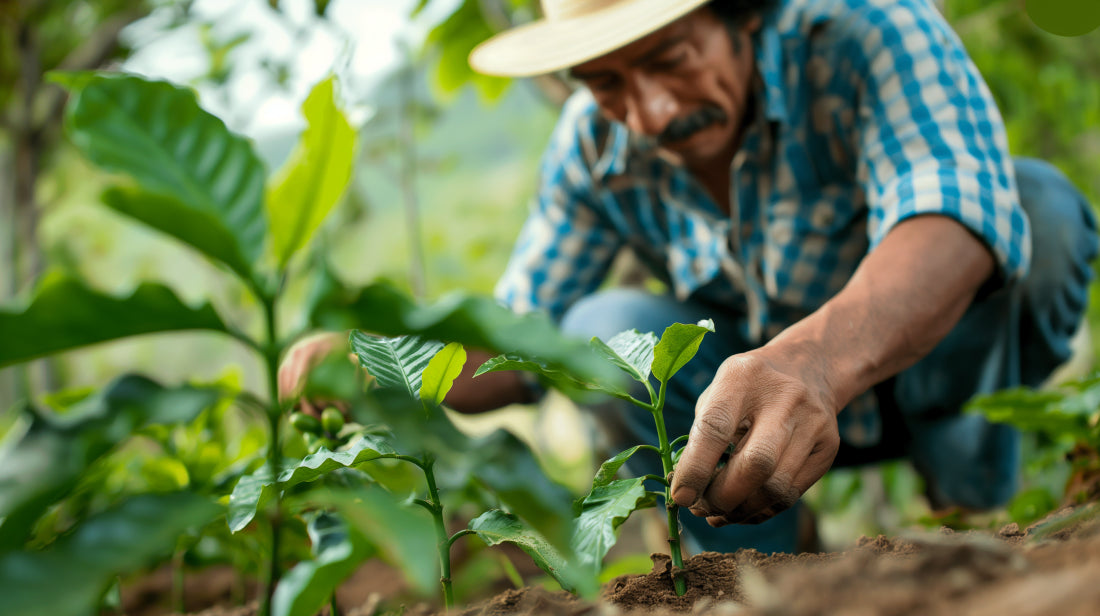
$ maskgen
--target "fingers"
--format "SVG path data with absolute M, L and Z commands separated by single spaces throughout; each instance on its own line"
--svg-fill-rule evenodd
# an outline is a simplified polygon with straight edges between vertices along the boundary
M 304 384 L 306 375 L 343 341 L 341 333 L 324 332 L 307 337 L 294 344 L 287 352 L 278 370 L 277 377 L 278 393 L 280 401 L 284 401 L 292 399 L 299 395 Z
M 678 462 L 671 487 L 672 498 L 679 506 L 692 506 L 709 484 L 719 462 L 732 443 L 736 442 L 741 423 L 741 397 L 736 395 L 715 396 L 712 392 L 714 388 L 713 383 L 698 400 L 696 411 L 696 416 L 691 428 L 688 441 Z
M 816 389 L 808 386 L 804 380 L 776 370 L 770 365 L 747 355 L 728 359 L 697 403 L 695 420 L 688 441 L 673 478 L 672 497 L 677 504 L 688 507 L 695 515 L 706 517 L 712 525 L 761 522 L 793 506 L 805 491 L 824 474 L 831 464 L 840 445 L 834 412 Z M 719 469 L 722 457 L 732 445 L 736 446 L 726 465 Z
M 783 480 L 792 478 L 792 465 L 797 465 L 796 459 L 800 457 L 804 460 L 813 444 L 806 444 L 801 452 L 801 443 L 795 440 L 795 429 L 783 413 L 761 413 L 736 452 L 731 457 L 728 464 L 715 475 L 713 480 L 697 502 L 692 505 L 692 512 L 701 516 L 730 515 L 745 517 L 739 507 L 747 501 L 751 501 L 755 512 L 760 499 L 775 501 L 777 505 L 787 499 L 789 491 Z M 760 495 L 763 490 L 766 496 Z
M 755 524 L 765 521 L 793 506 L 805 491 L 817 481 L 830 467 L 839 446 L 839 436 L 835 440 L 828 438 L 829 430 L 816 431 L 816 438 L 809 439 L 793 438 L 773 472 L 755 490 L 749 491 L 741 502 L 732 507 L 722 499 L 729 498 L 731 484 L 740 487 L 737 475 L 738 470 L 736 461 L 726 468 L 726 472 L 718 475 L 710 488 L 701 500 L 701 507 L 724 513 L 708 516 L 707 520 L 713 527 L 734 523 Z M 750 443 L 745 449 L 753 447 L 754 436 L 750 436 Z

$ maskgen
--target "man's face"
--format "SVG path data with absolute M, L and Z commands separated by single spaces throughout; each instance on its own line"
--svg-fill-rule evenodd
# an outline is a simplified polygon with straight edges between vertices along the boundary
M 634 133 L 656 138 L 662 147 L 680 157 L 690 168 L 730 162 L 736 149 L 746 109 L 754 65 L 749 34 L 759 26 L 759 19 L 750 20 L 734 35 L 739 39 L 734 43 L 725 24 L 706 8 L 697 10 L 653 33 L 609 54 L 574 67 L 569 73 L 589 87 L 604 116 L 626 125 Z

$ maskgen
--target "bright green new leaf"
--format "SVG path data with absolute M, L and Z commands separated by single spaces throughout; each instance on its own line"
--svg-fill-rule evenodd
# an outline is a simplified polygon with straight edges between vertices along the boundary
M 180 536 L 189 529 L 203 526 L 219 516 L 221 508 L 203 497 L 187 493 L 137 496 L 110 510 L 90 518 L 78 526 L 73 533 L 62 537 L 42 552 L 11 552 L 0 556 L 0 595 L 3 599 L 3 613 L 24 616 L 90 616 L 98 613 L 98 603 L 106 588 L 121 575 L 134 572 L 173 552 Z
M 489 546 L 507 543 L 517 546 L 530 556 L 538 566 L 552 576 L 565 590 L 589 597 L 595 596 L 598 587 L 595 578 L 578 569 L 571 566 L 558 550 L 516 516 L 494 508 L 471 520 L 468 527 Z
M 29 305 L 22 309 L 0 308 L 0 332 L 4 333 L 0 347 L 0 368 L 50 354 L 102 342 L 143 334 L 180 330 L 203 329 L 224 332 L 228 329 L 209 303 L 195 309 L 183 303 L 169 287 L 151 283 L 140 284 L 129 296 L 118 297 L 105 294 L 90 288 L 78 279 L 62 275 L 47 275 L 40 283 Z
M 369 434 L 350 444 L 346 450 L 335 452 L 323 449 L 282 470 L 277 481 L 272 481 L 270 469 L 264 467 L 240 479 L 230 496 L 227 519 L 231 532 L 238 532 L 247 526 L 255 516 L 258 510 L 265 506 L 274 496 L 277 489 L 285 490 L 301 484 L 316 481 L 337 469 L 350 467 L 395 454 L 391 446 L 381 437 Z
M 545 315 L 538 313 L 517 315 L 494 301 L 491 297 L 458 293 L 451 294 L 431 304 L 419 305 L 389 284 L 377 283 L 361 289 L 358 294 L 349 297 L 341 293 L 329 292 L 310 316 L 314 324 L 326 323 L 347 326 L 352 318 L 364 330 L 386 336 L 416 335 L 426 339 L 460 343 L 467 349 L 475 348 L 497 353 L 507 353 L 526 359 L 536 358 L 548 368 L 565 372 L 577 380 L 586 382 L 617 383 L 623 379 L 623 374 L 595 354 L 586 342 L 564 336 Z
M 367 335 L 359 331 L 353 331 L 350 335 L 350 342 L 352 350 L 359 358 L 360 363 L 375 380 L 376 384 L 381 388 L 399 390 L 415 400 L 419 398 L 422 382 L 422 376 L 430 361 L 443 347 L 443 343 L 414 336 L 402 336 L 394 338 L 384 338 Z
M 265 169 L 247 140 L 229 131 L 220 119 L 201 109 L 193 91 L 160 81 L 148 81 L 137 76 L 116 74 L 85 74 L 75 78 L 63 75 L 56 78 L 70 89 L 71 97 L 66 116 L 67 128 L 73 142 L 89 160 L 106 170 L 128 174 L 146 191 L 170 197 L 182 205 L 206 214 L 217 228 L 216 235 L 234 238 L 235 246 L 224 248 L 228 252 L 239 252 L 247 263 L 254 264 L 262 254 L 267 225 L 263 209 Z M 185 241 L 195 238 L 193 232 L 177 235 L 170 218 L 158 213 L 140 214 L 139 220 Z M 148 207 L 158 207 L 160 203 L 148 202 Z
M 634 380 L 644 383 L 648 381 L 653 363 L 654 350 L 658 342 L 656 335 L 651 332 L 641 333 L 636 330 L 629 330 L 617 334 L 606 343 L 595 337 L 591 340 L 591 344 L 596 351 L 631 376 Z
M 696 325 L 674 323 L 666 329 L 654 350 L 654 356 L 652 366 L 654 376 L 663 383 L 667 383 L 678 370 L 688 363 L 698 350 L 704 335 L 708 332 L 714 332 L 713 321 L 705 320 Z
M 102 196 L 104 204 L 119 212 L 178 239 L 208 257 L 225 265 L 243 280 L 250 280 L 251 266 L 240 251 L 237 241 L 230 230 L 223 225 L 213 213 L 187 206 L 173 196 L 159 194 L 131 187 L 113 187 L 106 190 Z
M 277 616 L 312 616 L 320 612 L 338 586 L 349 576 L 372 554 L 373 550 L 367 541 L 357 532 L 352 531 L 338 515 L 326 512 L 315 512 L 308 516 L 307 531 L 311 540 L 314 559 L 300 562 L 283 576 L 275 590 L 272 602 L 272 615 Z
M 20 440 L 0 452 L 0 541 L 0 552 L 21 546 L 35 521 L 55 501 L 69 493 L 89 466 L 139 429 L 151 425 L 188 423 L 219 400 L 222 393 L 215 389 L 188 387 L 165 388 L 142 376 L 128 375 L 116 380 L 99 393 L 73 405 L 64 416 L 36 416 L 27 431 Z
M 642 446 L 638 445 L 630 448 L 621 452 L 602 463 L 595 476 L 593 482 L 593 490 L 610 485 L 615 479 L 619 471 L 625 464 Z
M 572 549 L 581 561 L 576 565 L 590 572 L 592 578 L 596 576 L 603 559 L 617 540 L 617 530 L 635 510 L 655 506 L 655 499 L 644 487 L 645 478 L 639 478 L 615 480 L 603 486 L 595 488 L 580 502 L 579 511 L 573 536 Z
M 430 360 L 422 375 L 422 386 L 420 392 L 420 398 L 426 405 L 435 406 L 441 405 L 454 382 L 461 372 L 467 357 L 465 349 L 458 343 L 449 343 Z
M 419 593 L 431 593 L 439 581 L 438 554 L 436 550 L 434 526 L 430 515 L 421 508 L 411 505 L 375 486 L 355 489 L 315 491 L 308 494 L 306 501 L 310 504 L 334 509 L 354 531 L 362 534 L 368 542 L 376 546 L 387 561 L 401 569 L 407 579 Z
M 307 125 L 296 148 L 282 168 L 272 179 L 266 202 L 274 253 L 279 266 L 282 270 L 294 254 L 307 244 L 325 218 L 343 195 L 350 180 L 354 158 L 356 133 L 337 104 L 335 97 L 335 78 L 329 77 L 316 85 L 303 104 L 302 109 Z

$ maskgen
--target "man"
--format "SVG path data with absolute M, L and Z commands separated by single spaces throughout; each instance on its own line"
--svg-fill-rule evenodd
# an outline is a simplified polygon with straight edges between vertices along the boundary
M 1018 433 L 959 411 L 972 394 L 1021 384 L 1037 385 L 1070 355 L 1069 342 L 1082 315 L 1096 249 L 1095 225 L 1086 200 L 1055 170 L 1043 163 L 1011 159 L 995 102 L 957 38 L 927 0 L 711 0 L 543 0 L 544 19 L 494 37 L 470 54 L 471 66 L 490 75 L 525 76 L 565 70 L 584 85 L 567 103 L 543 160 L 538 198 L 496 292 L 515 311 L 546 310 L 572 334 L 607 337 L 628 328 L 660 332 L 667 324 L 713 318 L 717 330 L 670 386 L 666 415 L 671 437 L 691 433 L 672 482 L 673 498 L 696 515 L 682 518 L 695 549 L 794 550 L 799 497 L 831 467 L 908 456 L 926 480 L 933 505 L 987 508 L 1003 504 L 1016 488 Z M 600 288 L 614 255 L 627 246 L 671 289 L 668 295 Z M 518 399 L 526 392 L 517 374 L 502 373 L 492 387 L 458 383 L 448 400 L 458 410 L 478 411 Z M 648 417 L 614 404 L 599 412 L 616 447 L 654 440 Z
M 717 333 L 678 381 L 669 411 L 677 430 L 691 434 L 672 485 L 674 499 L 714 526 L 762 522 L 788 508 L 833 465 L 909 455 L 928 481 L 934 504 L 986 508 L 1005 502 L 1013 491 L 1018 457 L 1016 432 L 958 412 L 972 394 L 1018 384 L 1037 385 L 1069 355 L 1068 343 L 1082 313 L 1095 245 L 1095 226 L 1085 200 L 1054 169 L 1033 161 L 1012 161 L 994 101 L 962 47 L 929 0 L 764 1 L 646 0 L 543 0 L 545 19 L 502 34 L 473 51 L 470 65 L 486 73 L 519 77 L 565 69 L 585 86 L 568 102 L 544 159 L 539 197 L 496 292 L 514 310 L 547 310 L 571 332 L 604 336 L 632 327 L 659 332 L 671 322 L 715 318 Z M 702 548 L 793 548 L 795 516 L 789 513 L 763 525 L 711 532 L 700 521 L 684 521 Z M 598 289 L 614 254 L 627 245 L 672 289 L 671 297 Z M 623 445 L 649 437 L 645 421 L 625 408 L 610 412 Z M 728 464 L 716 471 L 730 443 L 739 444 Z

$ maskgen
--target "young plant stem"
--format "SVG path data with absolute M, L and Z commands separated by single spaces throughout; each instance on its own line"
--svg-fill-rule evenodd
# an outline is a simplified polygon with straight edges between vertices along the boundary
M 428 509 L 431 513 L 435 524 L 437 539 L 437 548 L 439 556 L 441 575 L 440 581 L 443 589 L 445 608 L 450 611 L 454 606 L 454 596 L 451 578 L 450 548 L 453 543 L 447 532 L 442 505 L 439 495 L 434 475 L 434 458 L 428 455 L 421 466 L 425 476 L 429 494 Z
M 336 600 L 336 594 L 334 590 L 330 595 L 329 606 L 330 611 L 329 616 L 339 616 L 339 611 L 338 606 Z
M 268 413 L 270 436 L 267 458 L 267 463 L 271 471 L 273 479 L 277 481 L 280 474 L 280 457 L 281 445 L 279 435 L 279 428 L 283 411 L 278 394 L 278 365 L 281 348 L 277 341 L 277 325 L 275 311 L 275 301 L 273 297 L 263 297 L 263 303 L 267 337 L 264 356 L 267 370 L 269 396 Z M 271 550 L 267 573 L 262 594 L 259 616 L 269 616 L 273 595 L 281 574 L 280 567 L 280 548 L 282 493 L 276 489 L 273 503 L 268 511 Z
M 184 559 L 186 551 L 183 547 L 178 546 L 176 551 L 173 555 L 171 563 L 172 571 L 171 600 L 170 602 L 173 608 L 179 613 L 185 613 L 184 596 Z
M 663 415 L 663 409 L 666 392 L 666 385 L 662 382 L 657 401 L 652 410 L 657 432 L 660 449 L 660 456 L 665 478 L 665 500 L 668 528 L 668 542 L 673 566 L 672 575 L 676 596 L 683 596 L 686 592 L 686 585 L 683 575 L 683 564 L 678 519 L 678 506 L 672 501 L 670 484 L 667 479 L 673 471 L 672 448 L 669 441 Z

